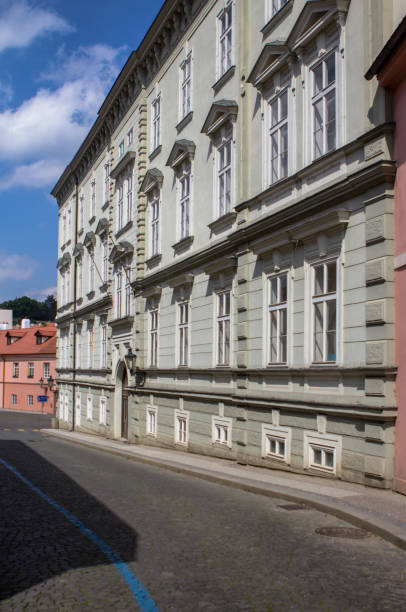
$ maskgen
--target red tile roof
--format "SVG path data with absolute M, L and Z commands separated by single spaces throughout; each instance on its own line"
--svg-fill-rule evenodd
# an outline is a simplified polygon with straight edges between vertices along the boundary
M 55 324 L 49 324 L 44 326 L 32 326 L 26 329 L 16 328 L 5 330 L 0 330 L 0 355 L 13 355 L 56 354 L 56 334 L 57 330 Z M 37 344 L 37 335 L 49 337 L 40 344 Z M 7 336 L 19 338 L 10 344 L 7 344 Z

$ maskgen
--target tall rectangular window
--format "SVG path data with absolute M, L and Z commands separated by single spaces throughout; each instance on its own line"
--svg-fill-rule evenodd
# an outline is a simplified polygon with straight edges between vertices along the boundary
M 124 187 L 122 183 L 121 183 L 118 188 L 118 192 L 117 196 L 118 198 L 117 215 L 117 230 L 119 230 L 123 227 L 124 223 L 124 201 L 123 197 L 124 191 Z
M 118 152 L 118 157 L 122 157 L 124 154 L 124 140 L 123 140 L 119 143 Z
M 81 424 L 81 394 L 78 390 L 76 396 L 76 423 L 79 427 Z
M 104 236 L 103 240 L 102 241 L 102 266 L 103 282 L 106 283 L 108 279 L 108 247 L 107 236 Z
M 151 192 L 149 204 L 150 212 L 150 220 L 151 250 L 150 255 L 153 256 L 159 254 L 159 221 L 160 211 L 159 190 L 155 189 Z
M 283 274 L 269 279 L 269 297 L 268 301 L 269 323 L 269 352 L 268 359 L 269 363 L 286 363 L 287 359 L 287 324 L 288 302 L 288 274 Z
M 111 164 L 107 163 L 104 166 L 104 199 L 105 203 L 109 201 L 110 193 L 110 165 Z
M 188 444 L 188 429 L 189 413 L 179 410 L 175 410 L 175 442 L 181 444 Z
M 93 412 L 93 397 L 90 395 L 88 395 L 87 398 L 87 420 L 91 421 L 92 420 Z
M 155 367 L 157 366 L 158 358 L 158 308 L 150 311 L 149 337 L 149 346 L 150 366 Z
M 65 299 L 66 297 L 66 302 L 70 302 L 71 294 L 70 280 L 71 276 L 71 272 L 70 268 L 67 268 L 65 275 L 66 276 L 65 285 L 65 294 L 66 292 Z
M 11 394 L 11 403 L 13 406 L 17 405 L 17 395 L 15 394 Z
M 230 134 L 226 141 L 220 145 L 217 151 L 218 193 L 218 218 L 231 211 L 231 175 L 232 169 L 231 162 L 232 140 Z
M 28 369 L 27 374 L 28 378 L 33 378 L 34 376 L 34 364 L 33 362 L 29 362 L 28 365 Z
M 337 359 L 337 270 L 338 262 L 335 260 L 313 266 L 312 271 L 312 317 L 313 339 L 313 356 L 312 358 L 314 362 L 335 362 Z
M 178 317 L 179 315 L 178 324 L 179 352 L 179 365 L 184 366 L 188 365 L 189 336 L 189 302 L 183 302 L 178 305 Z
M 81 327 L 79 324 L 76 329 L 76 368 L 81 368 L 81 348 L 82 344 L 81 339 Z
M 106 397 L 101 396 L 100 401 L 100 405 L 99 420 L 100 424 L 106 425 L 106 413 L 107 401 Z
M 131 312 L 131 297 L 132 293 L 131 288 L 131 273 L 130 268 L 126 268 L 125 271 L 125 315 L 129 317 L 132 313 Z
M 28 395 L 27 396 L 27 405 L 29 406 L 33 406 L 33 396 L 34 395 L 30 394 Z
M 285 90 L 270 101 L 269 106 L 269 145 L 270 171 L 269 182 L 273 183 L 287 176 L 288 170 L 288 92 Z
M 115 301 L 116 311 L 116 318 L 119 319 L 122 317 L 122 271 L 121 269 L 116 272 L 116 297 Z
M 336 148 L 336 59 L 334 51 L 326 57 L 312 68 L 312 92 L 313 126 L 313 158 L 317 158 Z
M 152 102 L 152 151 L 156 149 L 160 145 L 161 141 L 161 130 L 160 126 L 161 110 L 161 105 L 160 94 Z
M 147 434 L 156 436 L 157 432 L 157 409 L 153 407 L 149 406 L 147 407 L 146 418 L 146 432 Z
M 95 217 L 96 211 L 96 181 L 92 179 L 91 186 L 91 205 L 90 216 L 91 218 Z
M 89 273 L 89 292 L 90 292 L 94 291 L 95 281 L 95 270 L 94 257 L 94 253 L 93 248 L 89 249 L 88 253 Z
M 87 330 L 88 338 L 88 356 L 87 354 L 88 360 L 88 368 L 93 368 L 94 350 L 94 336 L 93 327 Z
M 133 142 L 133 128 L 132 128 L 128 131 L 127 136 L 127 145 L 130 146 Z
M 179 188 L 180 192 L 179 195 L 180 199 L 179 203 L 180 209 L 180 239 L 184 239 L 190 235 L 190 166 L 187 170 L 179 180 Z
M 101 368 L 106 368 L 107 366 L 107 326 L 104 320 L 101 325 Z
M 84 226 L 84 197 L 82 194 L 79 199 L 79 212 L 78 227 L 79 231 L 83 230 Z
M 47 379 L 50 377 L 50 363 L 48 362 L 44 362 L 43 365 L 43 376 L 46 380 Z
M 188 56 L 181 65 L 180 71 L 181 77 L 181 118 L 184 118 L 191 110 L 191 56 Z
M 231 327 L 231 291 L 225 291 L 217 294 L 217 365 L 230 365 L 230 349 L 231 341 L 230 337 Z
M 18 378 L 19 376 L 19 363 L 15 362 L 14 364 L 13 362 L 13 377 Z
M 132 198 L 133 180 L 132 175 L 128 176 L 128 177 L 126 181 L 127 189 L 126 197 L 127 201 L 126 214 L 126 221 L 127 223 L 131 221 L 132 219 Z
M 77 263 L 77 296 L 79 299 L 83 297 L 83 265 L 82 258 L 80 258 Z
M 221 12 L 218 17 L 219 27 L 219 78 L 232 66 L 232 6 L 230 2 Z

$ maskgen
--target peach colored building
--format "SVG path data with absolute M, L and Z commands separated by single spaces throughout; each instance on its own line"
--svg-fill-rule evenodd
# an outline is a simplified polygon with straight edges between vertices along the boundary
M 393 110 L 393 118 L 395 122 L 395 158 L 397 166 L 395 185 L 395 304 L 395 326 L 397 373 L 396 388 L 396 394 L 398 406 L 398 414 L 396 423 L 395 444 L 394 489 L 406 495 L 406 318 L 405 314 L 406 308 L 406 16 L 386 44 L 366 74 L 366 78 L 371 79 L 376 74 L 379 84 L 390 93 Z
M 56 351 L 56 327 L 53 323 L 45 326 L 34 326 L 24 329 L 14 328 L 6 330 L 0 330 L 0 408 L 21 411 L 55 413 L 55 395 L 54 390 Z M 48 395 L 48 402 L 42 402 L 38 401 L 38 395 Z

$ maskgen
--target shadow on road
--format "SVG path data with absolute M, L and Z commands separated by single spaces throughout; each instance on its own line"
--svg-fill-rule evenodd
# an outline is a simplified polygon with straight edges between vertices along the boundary
M 85 536 L 60 513 L 4 466 L 0 465 L 0 600 L 9 598 L 18 593 L 68 570 L 109 563 L 106 557 L 97 546 Z M 0 445 L 0 457 L 12 466 L 50 497 L 73 514 L 108 544 L 127 562 L 135 560 L 137 536 L 134 530 L 65 474 L 22 442 L 14 440 L 1 440 Z

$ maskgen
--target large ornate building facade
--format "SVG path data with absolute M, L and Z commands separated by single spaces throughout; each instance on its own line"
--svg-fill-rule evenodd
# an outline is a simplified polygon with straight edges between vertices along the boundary
M 393 130 L 383 89 L 362 77 L 402 16 L 398 0 L 379 2 L 367 0 L 167 0 L 138 49 L 132 53 L 101 108 L 93 128 L 52 191 L 59 204 L 58 383 L 62 426 L 145 444 L 163 445 L 284 470 L 304 471 L 382 487 L 391 487 L 393 472 L 393 442 L 396 414 L 395 385 L 393 259 Z

